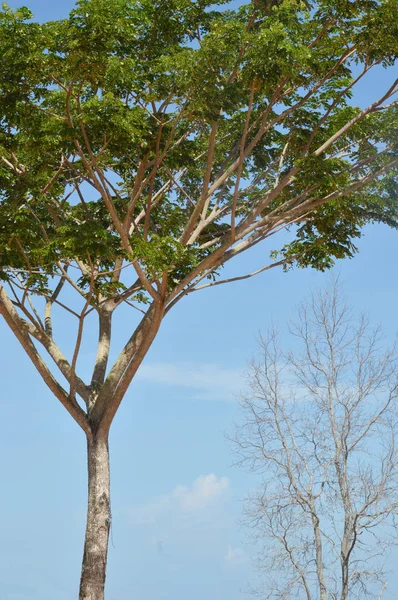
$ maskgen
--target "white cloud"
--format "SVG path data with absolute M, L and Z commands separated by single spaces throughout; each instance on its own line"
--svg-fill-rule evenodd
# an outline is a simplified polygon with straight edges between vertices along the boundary
M 216 502 L 223 497 L 229 486 L 229 481 L 227 477 L 218 478 L 213 473 L 205 476 L 200 476 L 195 480 L 190 488 L 180 485 L 176 487 L 172 494 L 174 498 L 177 502 L 181 510 L 185 512 L 190 512 L 203 509 Z
M 246 556 L 243 550 L 239 547 L 235 548 L 231 546 L 229 546 L 225 558 L 228 563 L 232 565 L 238 565 L 243 563 L 246 562 Z
M 233 400 L 239 392 L 244 386 L 245 381 L 242 373 L 234 369 L 228 369 L 221 366 L 213 364 L 176 363 L 150 363 L 143 364 L 137 374 L 137 378 L 159 384 L 185 388 L 195 390 L 191 397 L 196 399 L 225 400 Z
M 132 515 L 135 522 L 142 523 L 155 523 L 159 518 L 171 513 L 190 514 L 206 509 L 219 503 L 225 498 L 229 489 L 229 481 L 227 477 L 218 477 L 212 473 L 207 475 L 202 475 L 195 479 L 191 486 L 178 485 L 168 494 L 163 495 L 159 497 L 153 502 L 143 506 L 135 507 L 132 511 Z

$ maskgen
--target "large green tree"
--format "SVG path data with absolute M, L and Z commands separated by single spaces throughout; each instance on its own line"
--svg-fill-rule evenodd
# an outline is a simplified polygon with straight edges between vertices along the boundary
M 397 172 L 397 108 L 393 98 L 398 89 L 391 68 L 398 54 L 398 0 L 255 1 L 234 10 L 216 9 L 222 0 L 81 0 L 66 20 L 37 24 L 27 7 L 14 11 L 3 4 L 0 20 L 0 312 L 52 392 L 80 426 L 87 437 L 89 485 L 87 526 L 80 590 L 80 600 L 103 599 L 110 518 L 108 432 L 119 405 L 157 333 L 165 314 L 186 295 L 201 288 L 222 283 L 222 265 L 282 229 L 291 228 L 291 242 L 276 250 L 268 267 L 295 264 L 323 269 L 356 251 L 353 242 L 367 222 L 378 221 L 397 226 L 398 208 L 394 176 Z M 108 368 L 113 313 L 125 303 L 141 311 L 139 323 L 124 323 L 131 335 L 114 364 Z M 92 379 L 86 383 L 77 373 L 79 352 L 88 315 L 97 316 L 99 337 Z M 375 68 L 385 68 L 385 87 L 367 108 L 355 108 L 353 97 L 356 85 Z M 75 350 L 68 359 L 56 343 L 56 319 L 52 319 L 54 305 L 76 317 Z M 54 369 L 47 364 L 47 355 L 54 361 Z

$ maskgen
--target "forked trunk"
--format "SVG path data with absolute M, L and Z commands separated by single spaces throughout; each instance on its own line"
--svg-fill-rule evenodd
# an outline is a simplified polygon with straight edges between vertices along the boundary
M 98 439 L 88 440 L 88 505 L 86 531 L 80 587 L 79 600 L 104 600 L 104 594 L 109 534 L 111 523 L 110 494 L 110 477 L 108 439 Z

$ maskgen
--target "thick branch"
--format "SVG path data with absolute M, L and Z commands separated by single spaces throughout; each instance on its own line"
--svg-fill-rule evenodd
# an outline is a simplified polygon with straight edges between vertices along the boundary
M 94 389 L 98 389 L 104 382 L 109 355 L 111 338 L 111 328 L 112 310 L 111 312 L 105 304 L 98 312 L 99 324 L 99 337 L 95 365 L 92 377 L 91 385 Z
M 24 327 L 22 322 L 6 293 L 3 286 L 0 286 L 0 312 L 8 325 L 15 335 L 46 384 L 53 393 L 87 435 L 91 435 L 91 432 L 87 417 L 76 401 L 72 400 L 67 393 L 55 379 L 39 354 Z
M 153 341 L 159 328 L 163 315 L 163 307 L 154 301 L 148 311 L 125 346 L 109 373 L 100 391 L 90 415 L 90 420 L 96 429 L 103 434 L 107 433 L 122 399 L 130 383 Z

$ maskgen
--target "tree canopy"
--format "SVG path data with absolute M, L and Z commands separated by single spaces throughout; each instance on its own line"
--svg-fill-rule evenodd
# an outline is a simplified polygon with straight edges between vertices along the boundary
M 397 106 L 388 99 L 397 91 L 397 82 L 391 81 L 374 104 L 366 109 L 356 108 L 351 101 L 355 84 L 375 66 L 391 67 L 398 52 L 397 0 L 325 1 L 310 3 L 288 0 L 276 3 L 257 1 L 233 10 L 216 10 L 220 2 L 196 1 L 81 0 L 67 19 L 38 24 L 27 7 L 14 11 L 4 5 L 0 17 L 1 72 L 0 77 L 0 208 L 1 278 L 11 281 L 17 269 L 24 284 L 42 294 L 49 291 L 49 279 L 60 273 L 60 264 L 78 260 L 95 265 L 93 296 L 117 297 L 125 288 L 120 277 L 115 277 L 114 266 L 128 260 L 139 271 L 140 289 L 135 290 L 135 300 L 145 301 L 155 294 L 156 283 L 166 271 L 169 296 L 176 297 L 198 278 L 214 274 L 222 263 L 281 227 L 296 223 L 293 242 L 278 250 L 282 260 L 323 269 L 330 266 L 334 259 L 352 255 L 361 227 L 370 220 L 397 224 L 397 206 L 393 172 L 387 177 L 386 170 L 397 165 Z M 83 272 L 79 284 L 87 293 L 91 279 Z
M 354 242 L 366 223 L 376 221 L 397 226 L 397 102 L 398 80 L 391 77 L 398 50 L 397 0 L 253 2 L 232 10 L 217 7 L 222 2 L 175 0 L 170 2 L 142 0 L 80 0 L 67 19 L 38 24 L 26 7 L 14 11 L 4 4 L 0 16 L 0 280 L 0 311 L 48 384 L 87 433 L 89 421 L 109 427 L 117 407 L 156 334 L 165 313 L 189 292 L 223 282 L 220 269 L 227 261 L 283 229 L 291 228 L 291 241 L 272 252 L 272 261 L 257 272 L 279 265 L 311 266 L 323 270 L 355 252 Z M 107 375 L 112 312 L 124 302 L 145 314 Z M 86 316 L 95 310 L 99 317 L 99 345 L 91 383 L 87 386 L 75 373 Z M 51 310 L 54 303 L 78 317 L 76 348 L 69 362 L 54 343 Z M 355 107 L 355 86 L 375 68 L 385 69 L 386 86 L 370 106 Z M 44 346 L 70 384 L 70 392 L 63 390 L 36 352 L 36 341 Z M 61 300 L 65 284 L 77 294 L 80 305 Z M 45 298 L 44 319 L 40 316 L 33 300 Z M 86 414 L 74 400 L 75 389 L 87 404 Z M 231 279 L 251 276 L 251 272 Z

